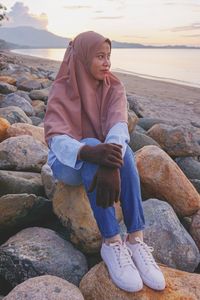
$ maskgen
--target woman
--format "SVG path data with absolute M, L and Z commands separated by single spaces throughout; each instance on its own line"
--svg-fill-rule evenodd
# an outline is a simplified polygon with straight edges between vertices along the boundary
M 110 60 L 111 44 L 110 40 L 97 33 L 90 31 L 79 34 L 69 45 L 59 71 L 50 93 L 45 120 L 45 137 L 50 149 L 48 158 L 48 162 L 52 169 L 55 178 L 70 185 L 76 185 L 83 184 L 86 190 L 94 216 L 103 239 L 101 250 L 101 255 L 107 267 L 113 282 L 119 287 L 127 291 L 138 291 L 142 289 L 144 283 L 153 289 L 160 290 L 165 289 L 165 280 L 151 253 L 151 249 L 143 242 L 144 218 L 141 197 L 139 178 L 135 164 L 133 152 L 128 145 L 130 139 L 127 124 L 127 106 L 125 92 L 123 85 L 110 71 Z M 120 198 L 124 219 L 128 234 L 125 241 L 122 241 L 119 232 L 119 225 L 115 216 L 115 210 L 113 204 Z

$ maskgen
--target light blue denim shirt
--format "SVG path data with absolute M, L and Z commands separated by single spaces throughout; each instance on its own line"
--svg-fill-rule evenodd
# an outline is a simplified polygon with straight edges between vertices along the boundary
M 57 157 L 60 162 L 67 166 L 69 166 L 77 170 L 81 168 L 83 161 L 77 160 L 77 156 L 81 147 L 85 145 L 85 142 L 80 142 L 73 138 L 67 135 L 57 135 L 52 138 L 49 143 L 50 149 L 48 155 L 48 163 L 51 167 Z M 127 123 L 123 122 L 119 122 L 113 126 L 109 131 L 104 142 L 105 143 L 114 143 L 122 145 L 122 156 L 123 158 L 125 153 L 127 144 L 130 140 Z

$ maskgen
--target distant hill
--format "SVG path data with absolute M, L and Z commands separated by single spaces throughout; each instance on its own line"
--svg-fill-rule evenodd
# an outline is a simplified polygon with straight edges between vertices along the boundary
M 13 45 L 7 48 L 66 48 L 70 40 L 69 38 L 61 37 L 54 34 L 46 30 L 42 30 L 31 27 L 25 26 L 20 27 L 11 27 L 13 28 L 5 27 L 0 27 L 0 39 L 12 44 Z M 200 49 L 200 47 L 191 47 L 183 45 L 179 45 L 173 46 L 169 45 L 163 46 L 156 46 L 146 45 L 135 43 L 128 43 L 124 42 L 112 41 L 113 48 L 161 48 L 174 49 L 172 48 L 179 49 Z
M 64 48 L 68 45 L 69 39 L 67 38 L 61 37 L 54 34 L 50 32 L 45 30 L 41 30 L 31 27 L 15 27 L 11 28 L 7 27 L 1 27 L 0 30 L 0 39 L 2 39 L 6 41 L 7 42 L 12 43 L 23 46 L 27 46 L 33 48 Z

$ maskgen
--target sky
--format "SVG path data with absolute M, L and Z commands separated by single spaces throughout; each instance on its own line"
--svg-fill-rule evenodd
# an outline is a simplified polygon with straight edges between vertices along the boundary
M 0 1 L 0 2 L 7 7 L 7 13 L 9 21 L 4 22 L 3 26 L 9 27 L 24 26 L 31 26 L 40 29 L 45 29 L 57 35 L 69 38 L 73 38 L 82 31 L 93 30 L 113 40 L 124 42 L 142 43 L 148 45 L 183 45 L 200 46 L 200 0 L 70 0 L 59 0 L 55 1 L 51 0 L 23 0 L 19 1 L 9 0 Z

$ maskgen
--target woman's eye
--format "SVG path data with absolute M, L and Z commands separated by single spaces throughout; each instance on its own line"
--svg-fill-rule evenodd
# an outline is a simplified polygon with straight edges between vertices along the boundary
M 103 59 L 103 55 L 99 55 L 98 57 L 99 59 Z

